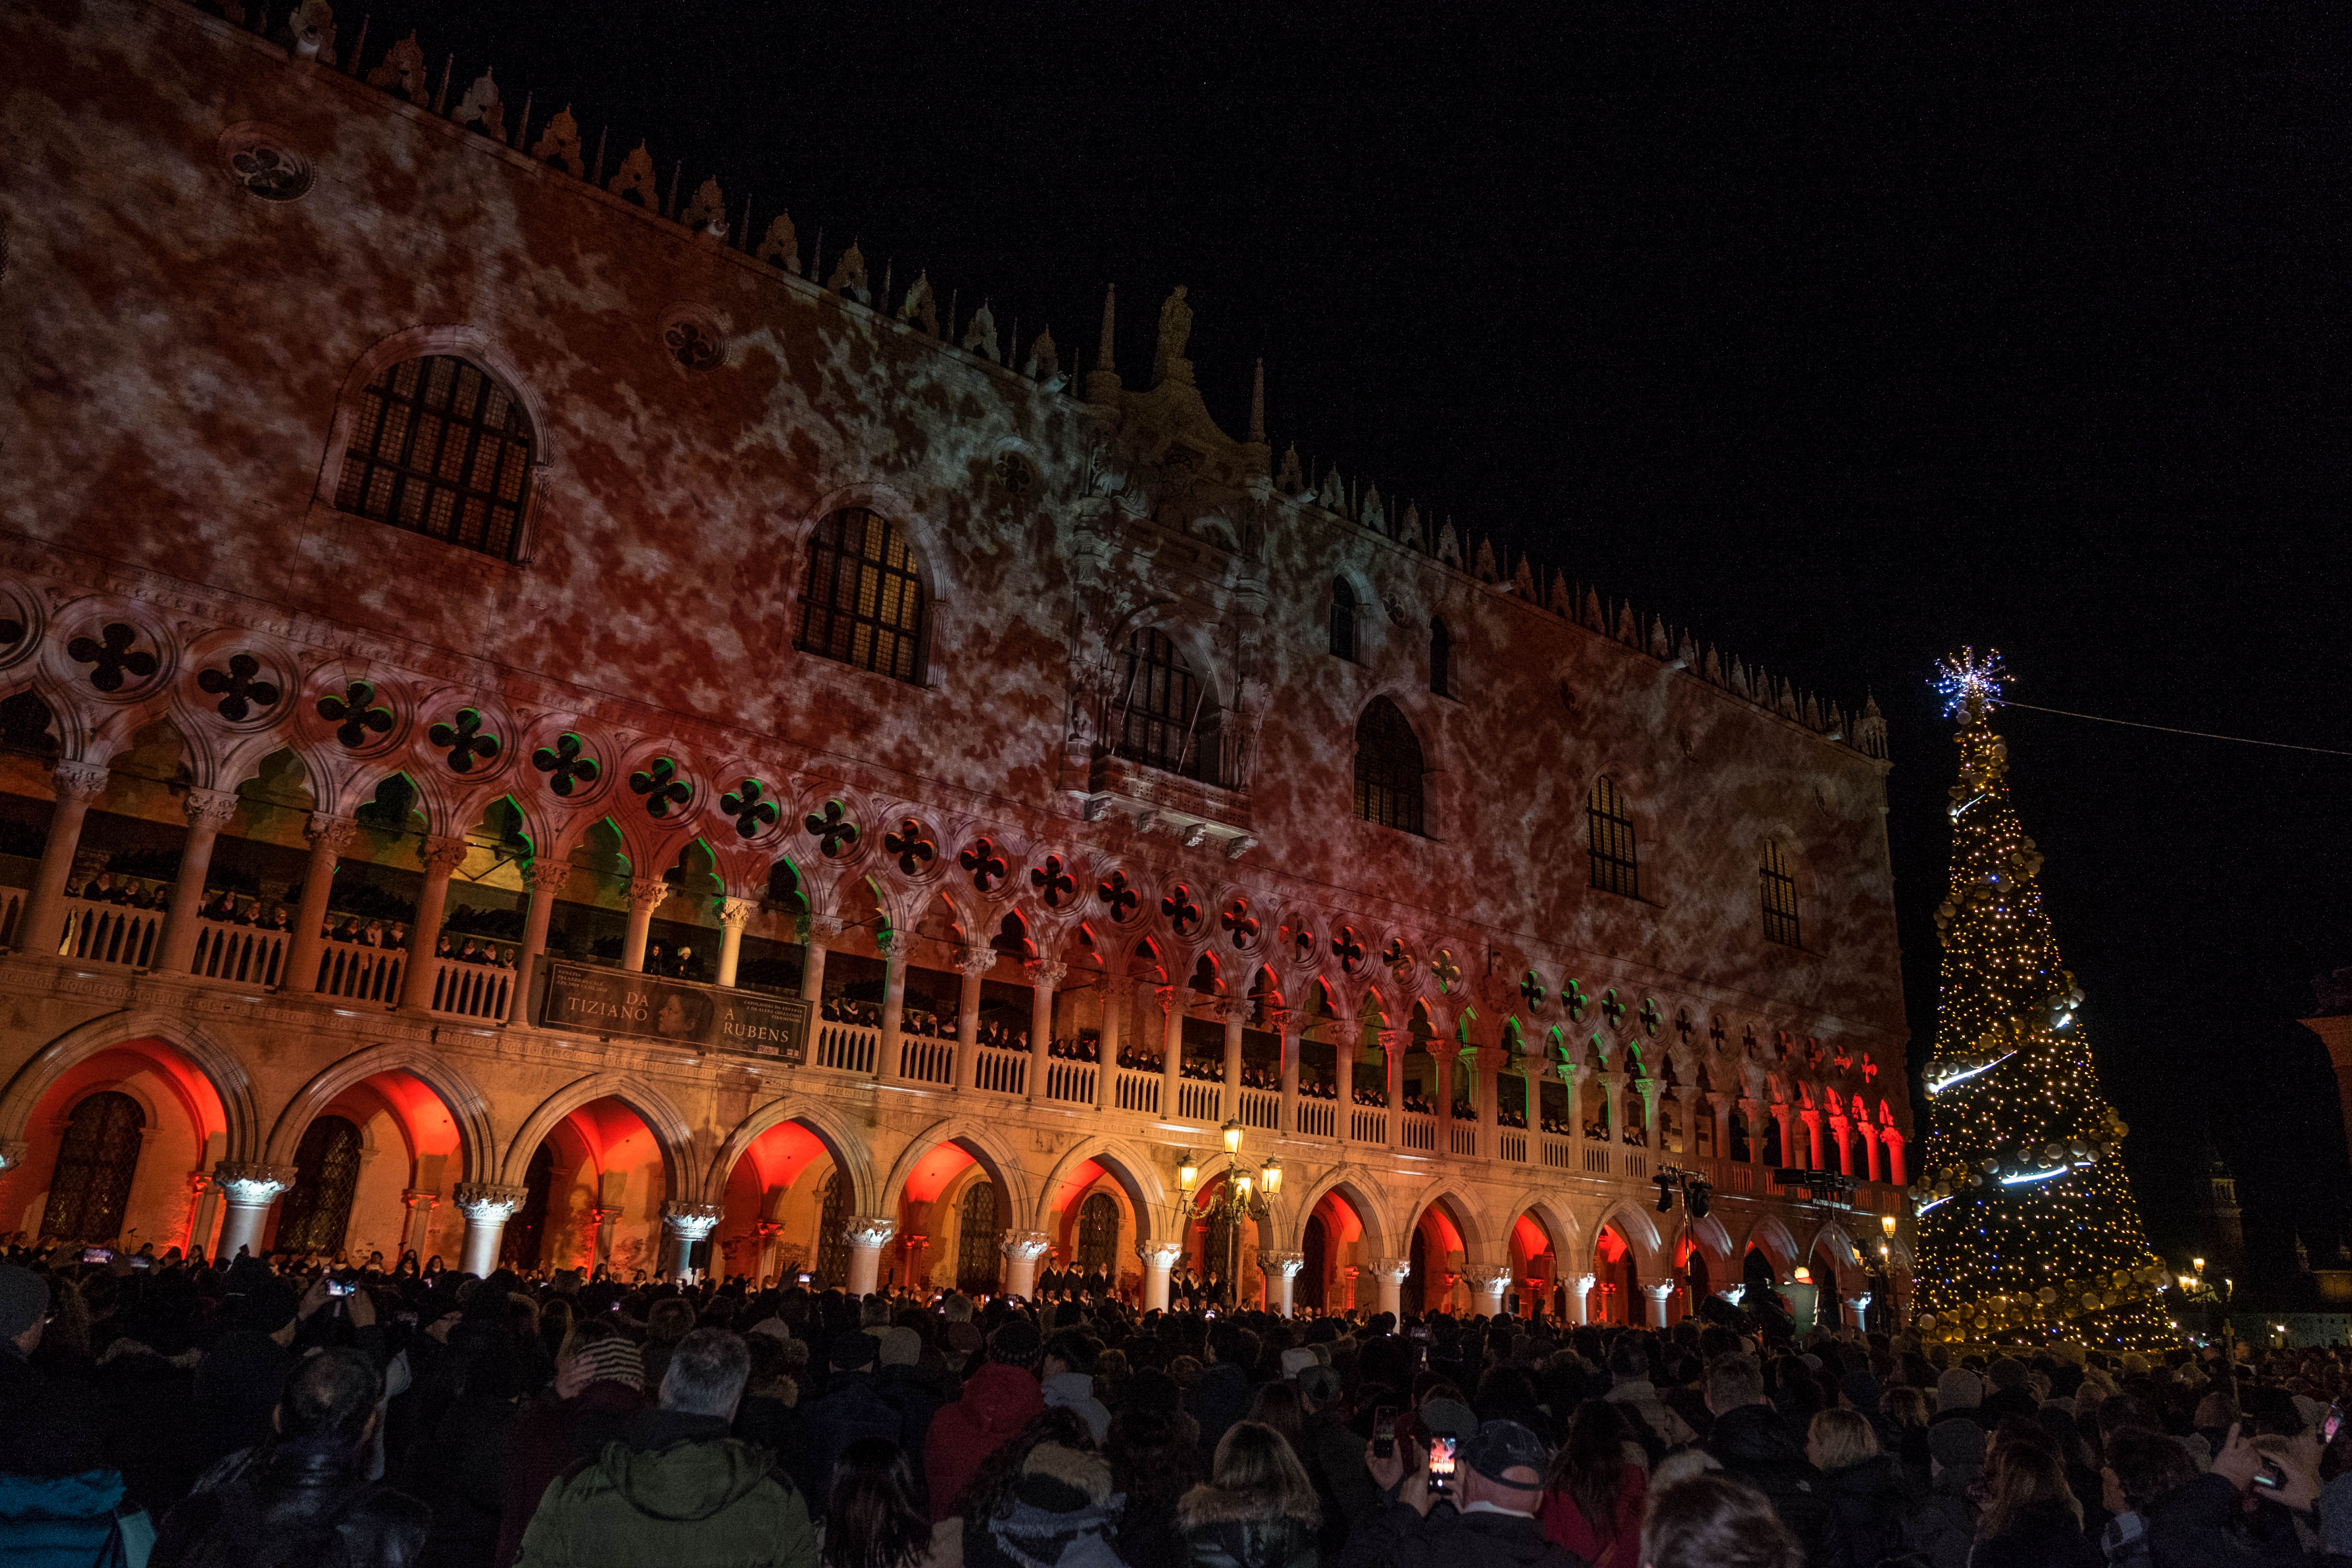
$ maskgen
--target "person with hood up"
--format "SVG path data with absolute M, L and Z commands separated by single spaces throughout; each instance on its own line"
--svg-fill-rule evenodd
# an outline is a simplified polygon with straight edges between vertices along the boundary
M 1174 1520 L 1184 1539 L 1192 1568 L 1317 1568 L 1319 1559 L 1318 1534 L 1322 1510 L 1312 1483 L 1291 1445 L 1273 1426 L 1246 1419 L 1232 1427 L 1217 1447 L 1212 1479 L 1189 1490 L 1179 1500 Z
M 1979 1509 L 1973 1493 L 1983 1469 L 1987 1447 L 1986 1433 L 1970 1419 L 1955 1419 L 1930 1426 L 1927 1436 L 1931 1475 L 1929 1494 L 1913 1507 L 1905 1525 L 1905 1544 L 1936 1568 L 1967 1568 L 1973 1552 Z
M 1753 1485 L 1769 1500 L 1783 1522 L 1799 1540 L 1808 1563 L 1822 1561 L 1829 1512 L 1817 1471 L 1805 1456 L 1802 1440 L 1766 1398 L 1762 1368 L 1752 1355 L 1735 1352 L 1718 1356 L 1706 1369 L 1706 1403 L 1714 1418 L 1706 1447 L 1728 1473 Z
M 1043 1443 L 1033 1448 L 1024 1462 L 1010 1510 L 991 1516 L 986 1526 L 1001 1552 L 1022 1568 L 1124 1568 L 1109 1539 L 1118 1505 L 1111 1491 L 1111 1470 L 1101 1458 L 1056 1443 Z
M 956 1501 L 985 1460 L 1045 1407 L 1035 1371 L 1042 1345 L 1035 1328 L 1017 1318 L 999 1326 L 985 1342 L 986 1363 L 969 1374 L 961 1399 L 941 1408 L 931 1422 L 925 1459 L 930 1513 L 934 1523 L 953 1514 Z
M 1807 1458 L 1822 1474 L 1821 1485 L 1831 1510 L 1826 1548 L 1819 1568 L 1876 1568 L 1885 1558 L 1902 1555 L 1904 1523 L 1915 1500 L 1904 1468 L 1896 1457 L 1882 1452 L 1874 1425 L 1857 1410 L 1825 1409 L 1814 1415 L 1808 1428 Z
M 526 1568 L 700 1567 L 817 1568 L 817 1545 L 804 1499 L 766 1450 L 730 1436 L 729 1428 L 749 1377 L 750 1356 L 740 1338 L 727 1331 L 696 1330 L 678 1342 L 668 1357 L 656 1409 L 639 1414 L 622 1438 L 607 1444 L 599 1460 L 551 1483 L 525 1532 L 520 1563 Z
M 1043 1357 L 1043 1395 L 1045 1406 L 1075 1409 L 1085 1420 L 1097 1445 L 1107 1439 L 1111 1418 L 1109 1410 L 1095 1394 L 1093 1375 L 1097 1347 L 1090 1337 L 1075 1329 L 1057 1331 L 1046 1343 Z

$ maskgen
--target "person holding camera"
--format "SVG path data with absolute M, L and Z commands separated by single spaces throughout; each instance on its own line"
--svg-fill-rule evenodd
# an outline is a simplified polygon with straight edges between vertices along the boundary
M 1514 1420 L 1487 1420 L 1465 1438 L 1434 1435 L 1425 1443 L 1400 1434 L 1383 1455 L 1379 1436 L 1367 1446 L 1365 1462 L 1372 1479 L 1393 1502 L 1353 1531 L 1339 1568 L 1586 1568 L 1583 1561 L 1549 1539 L 1536 1514 L 1543 1497 L 1549 1454 L 1536 1433 Z

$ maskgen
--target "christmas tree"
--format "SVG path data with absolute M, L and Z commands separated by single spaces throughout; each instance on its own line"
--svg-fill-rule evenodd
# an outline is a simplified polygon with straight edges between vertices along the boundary
M 1948 899 L 1935 913 L 1943 946 L 1937 1035 L 1926 1078 L 1932 1118 L 1916 1202 L 1920 1326 L 1933 1338 L 2027 1345 L 2065 1340 L 2109 1347 L 2148 1349 L 2177 1342 L 2155 1292 L 2168 1277 L 2147 1243 L 2120 1155 L 2126 1125 L 2099 1096 L 2095 1067 L 2078 1014 L 2084 997 L 2063 963 L 2037 881 L 2043 857 L 2022 829 L 2010 794 L 2005 744 L 1990 725 L 2005 678 L 1996 652 L 1979 663 L 1971 648 L 1940 667 L 1938 686 L 1958 724 L 1959 773 L 1948 807 L 1954 832 Z

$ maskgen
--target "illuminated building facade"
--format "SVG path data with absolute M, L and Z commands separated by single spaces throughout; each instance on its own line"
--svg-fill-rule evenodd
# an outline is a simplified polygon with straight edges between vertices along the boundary
M 1661 1321 L 1742 1279 L 1748 1253 L 1864 1291 L 1856 1254 L 1906 1179 L 1904 1037 L 1875 709 L 1849 716 L 1633 610 L 1457 537 L 1268 443 L 1261 381 L 1235 439 L 1195 384 L 1182 291 L 1119 330 L 1108 303 L 1084 365 L 849 253 L 816 256 L 789 224 L 662 185 L 643 148 L 612 164 L 572 120 L 501 105 L 491 79 L 435 89 L 413 38 L 340 50 L 316 0 L 279 38 L 169 0 L 0 16 L 16 159 L 0 175 L 9 460 L 0 477 L 0 1227 L 152 1242 L 639 1268 L 1024 1289 L 1042 1262 L 1101 1270 L 1153 1300 L 1187 1249 L 1209 1268 L 1225 1124 L 1285 1173 L 1237 1242 L 1246 1294 L 1325 1307 L 1560 1301 L 1572 1313 Z M 1842 1225 L 1772 1183 L 1780 1164 L 1849 1172 L 1861 1215 Z M 1663 1166 L 1712 1184 L 1712 1213 L 1656 1212 Z

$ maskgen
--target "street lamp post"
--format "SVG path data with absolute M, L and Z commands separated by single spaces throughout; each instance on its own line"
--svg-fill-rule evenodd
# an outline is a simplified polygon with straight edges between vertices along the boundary
M 1209 1209 L 1211 1219 L 1223 1218 L 1227 1229 L 1223 1275 L 1233 1305 L 1239 1307 L 1241 1297 L 1239 1279 L 1241 1222 L 1248 1216 L 1254 1184 L 1253 1178 L 1242 1170 L 1240 1155 L 1245 1130 L 1238 1120 L 1230 1120 L 1219 1130 L 1232 1166 L 1224 1190 Z M 1180 1157 L 1178 1176 L 1181 1198 L 1177 1223 L 1180 1234 L 1189 1223 L 1192 1200 L 1200 1174 L 1197 1162 L 1188 1151 Z M 1255 1184 L 1269 1200 L 1279 1194 L 1284 1173 L 1278 1163 L 1270 1156 L 1259 1172 Z
M 2234 1381 L 2236 1373 L 2232 1329 L 2228 1310 L 2234 1293 L 2234 1280 L 2225 1277 L 2217 1285 L 2207 1278 L 2207 1259 L 2194 1257 L 2191 1261 L 2193 1273 L 2176 1276 L 2179 1294 L 2187 1302 L 2203 1308 L 2209 1331 L 2221 1340 L 2228 1375 Z

